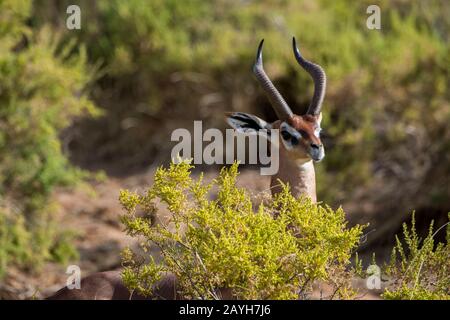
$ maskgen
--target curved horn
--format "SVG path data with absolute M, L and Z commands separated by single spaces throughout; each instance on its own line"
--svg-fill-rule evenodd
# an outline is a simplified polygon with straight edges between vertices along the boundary
M 295 37 L 293 37 L 293 49 L 295 57 L 300 66 L 308 72 L 311 76 L 314 82 L 314 94 L 311 102 L 307 111 L 307 114 L 318 115 L 321 110 L 322 103 L 324 99 L 326 88 L 326 76 L 325 72 L 321 66 L 317 64 L 311 62 L 305 59 L 300 53 L 297 47 Z
M 281 95 L 270 80 L 266 74 L 263 68 L 262 54 L 262 50 L 264 39 L 260 43 L 258 49 L 255 63 L 253 67 L 253 71 L 255 75 L 261 86 L 265 92 L 271 103 L 271 104 L 280 120 L 286 120 L 292 117 L 293 113 Z

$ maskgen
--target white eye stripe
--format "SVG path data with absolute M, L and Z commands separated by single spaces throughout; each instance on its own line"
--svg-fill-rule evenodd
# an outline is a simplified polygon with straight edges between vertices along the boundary
M 289 133 L 289 135 L 294 137 L 298 139 L 302 138 L 301 134 L 296 130 L 292 127 L 284 122 L 283 122 L 280 127 L 281 132 L 282 131 L 285 131 Z
M 287 150 L 292 150 L 295 146 L 299 144 L 299 140 L 303 139 L 302 138 L 301 134 L 294 128 L 292 127 L 288 124 L 284 122 L 280 125 L 280 132 L 282 139 L 281 139 L 283 144 Z
M 316 129 L 315 128 L 314 135 L 317 137 L 319 137 L 322 130 L 320 127 Z

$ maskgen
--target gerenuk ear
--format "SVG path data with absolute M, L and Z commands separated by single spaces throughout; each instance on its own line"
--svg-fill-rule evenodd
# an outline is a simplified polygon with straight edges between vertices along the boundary
M 267 122 L 253 115 L 245 113 L 237 112 L 235 113 L 231 113 L 227 115 L 227 123 L 237 131 L 242 133 L 253 134 L 251 133 L 257 134 L 259 130 L 268 130 L 272 127 Z

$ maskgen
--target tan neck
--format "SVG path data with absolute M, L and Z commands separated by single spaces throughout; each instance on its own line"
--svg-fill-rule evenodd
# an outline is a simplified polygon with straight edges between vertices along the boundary
M 279 168 L 278 173 L 271 178 L 271 189 L 273 195 L 281 191 L 281 187 L 278 179 L 284 183 L 288 183 L 290 186 L 292 195 L 297 198 L 303 195 L 308 196 L 314 203 L 317 202 L 316 191 L 315 173 L 313 161 L 309 159 L 299 160 L 292 159 L 284 148 L 280 148 L 279 163 Z

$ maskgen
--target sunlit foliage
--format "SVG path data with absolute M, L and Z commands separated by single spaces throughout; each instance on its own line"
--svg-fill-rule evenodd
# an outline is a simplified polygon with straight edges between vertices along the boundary
M 448 223 L 434 232 L 432 223 L 430 226 L 428 235 L 422 240 L 418 235 L 415 226 L 415 219 L 413 214 L 411 226 L 403 225 L 403 242 L 397 236 L 397 243 L 393 250 L 390 264 L 386 267 L 386 272 L 391 282 L 383 294 L 383 297 L 387 299 L 429 300 L 440 299 L 450 300 L 450 224 Z M 438 232 L 446 232 L 446 243 L 435 243 L 434 238 Z
M 333 210 L 327 206 L 313 204 L 307 199 L 296 199 L 291 195 L 287 186 L 272 200 L 255 207 L 247 191 L 236 186 L 238 164 L 222 169 L 218 178 L 209 184 L 204 183 L 201 176 L 196 180 L 191 178 L 191 165 L 185 161 L 166 169 L 162 167 L 156 171 L 154 185 L 143 194 L 121 191 L 120 200 L 126 212 L 122 219 L 129 234 L 142 240 L 142 248 L 146 253 L 154 247 L 158 248 L 162 256 L 161 263 L 147 256 L 141 259 L 139 253 L 128 249 L 123 253 L 125 267 L 122 277 L 130 289 L 146 294 L 152 294 L 152 285 L 167 272 L 175 274 L 179 280 L 182 295 L 192 298 L 218 298 L 217 288 L 231 288 L 234 296 L 243 299 L 292 299 L 309 296 L 312 284 L 319 280 L 336 287 L 335 298 L 350 298 L 353 294 L 348 277 L 341 276 L 349 267 L 350 256 L 358 244 L 362 231 L 362 226 L 347 228 L 343 209 Z M 154 223 L 156 202 L 166 205 L 170 213 L 158 223 Z M 217 189 L 217 200 L 210 199 L 212 189 Z

